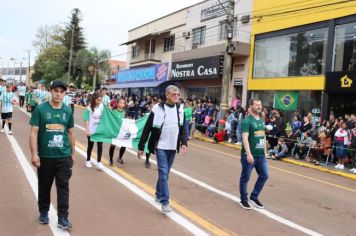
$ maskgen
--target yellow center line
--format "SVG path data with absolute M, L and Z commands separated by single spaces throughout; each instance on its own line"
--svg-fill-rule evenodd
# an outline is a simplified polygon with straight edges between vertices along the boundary
M 306 179 L 313 180 L 320 183 L 338 188 L 356 193 L 356 190 L 351 188 L 345 187 L 341 185 L 335 184 L 328 182 L 315 178 L 304 175 L 291 171 L 286 170 L 270 165 L 268 166 L 272 169 L 273 169 L 290 174 L 292 174 Z M 238 159 L 241 159 L 241 157 L 236 155 L 234 155 L 227 153 L 219 151 L 209 148 L 193 143 L 188 144 L 194 146 L 201 148 L 211 151 Z
M 224 236 L 231 235 L 222 229 L 222 228 L 215 225 L 206 220 L 195 213 L 189 210 L 178 203 L 174 200 L 170 199 L 171 206 L 190 219 L 200 225 L 207 229 L 216 235 L 220 235 Z M 109 168 L 130 181 L 141 188 L 145 191 L 153 196 L 155 195 L 155 190 L 149 186 L 125 171 L 115 166 L 113 167 L 109 167 Z M 76 146 L 83 150 L 86 150 L 86 147 L 81 143 L 77 141 L 76 142 Z M 102 159 L 102 161 L 107 167 L 109 163 L 106 159 Z M 96 154 L 95 153 L 91 154 L 96 158 Z

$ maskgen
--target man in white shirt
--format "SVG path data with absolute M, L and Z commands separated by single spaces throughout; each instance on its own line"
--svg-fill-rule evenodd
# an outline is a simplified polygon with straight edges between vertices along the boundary
M 186 121 L 184 117 L 183 105 L 179 104 L 179 96 L 180 98 L 179 90 L 176 86 L 171 85 L 166 88 L 166 92 L 167 102 L 156 104 L 152 109 L 144 128 L 138 147 L 138 158 L 142 157 L 145 145 L 148 139 L 148 149 L 150 153 L 156 153 L 158 170 L 158 178 L 156 186 L 156 202 L 160 202 L 162 205 L 162 213 L 168 213 L 172 211 L 172 209 L 169 204 L 169 196 L 168 177 L 177 152 L 181 149 L 182 153 L 185 154 L 187 150 L 187 135 L 185 129 L 183 128 Z

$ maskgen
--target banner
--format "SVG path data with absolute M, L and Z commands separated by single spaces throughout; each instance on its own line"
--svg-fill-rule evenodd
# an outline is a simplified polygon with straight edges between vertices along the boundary
M 284 91 L 282 92 L 276 92 L 274 98 L 274 102 L 273 106 L 274 108 L 286 111 L 289 110 L 293 110 L 297 109 L 298 102 L 299 92 L 288 92 Z
M 105 106 L 99 124 L 96 130 L 95 134 L 91 135 L 90 140 L 96 142 L 103 142 L 113 144 L 120 147 L 127 147 L 138 151 L 138 144 L 148 117 L 148 114 L 138 120 L 130 119 L 124 119 L 120 118 L 117 111 L 112 111 Z

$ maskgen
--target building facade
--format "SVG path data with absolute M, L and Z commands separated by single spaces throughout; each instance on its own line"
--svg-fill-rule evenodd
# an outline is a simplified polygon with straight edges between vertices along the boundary
M 26 83 L 28 75 L 28 67 L 6 67 L 0 69 L 0 78 L 1 78 L 5 80 L 9 83 L 12 83 L 17 84 L 21 82 L 22 82 Z
M 172 55 L 172 69 L 171 80 L 180 82 L 183 96 L 186 97 L 196 96 L 198 98 L 206 96 L 215 99 L 219 102 L 221 98 L 223 58 L 226 48 L 226 13 L 224 8 L 228 7 L 228 1 L 207 0 L 188 8 L 186 24 L 182 33 L 183 39 L 180 43 L 180 50 Z M 250 31 L 251 27 L 249 20 L 251 16 L 252 4 L 252 0 L 235 1 L 233 32 L 233 40 L 236 50 L 233 56 L 233 70 L 232 77 L 230 81 L 229 104 L 236 95 L 242 99 L 242 105 L 245 105 L 247 96 L 247 82 L 249 62 L 250 46 Z M 177 71 L 181 72 L 176 75 Z M 194 73 L 188 73 L 189 71 Z
M 117 83 L 110 88 L 122 88 L 121 92 L 136 94 L 141 96 L 147 93 L 163 93 L 165 87 L 169 84 L 174 84 L 181 88 L 183 98 L 194 96 L 198 98 L 207 96 L 219 102 L 221 97 L 223 58 L 226 47 L 226 13 L 224 9 L 228 4 L 227 0 L 220 1 L 223 6 L 216 0 L 206 0 L 201 2 L 154 20 L 129 31 L 128 41 L 122 44 L 128 46 L 128 70 L 117 74 Z M 236 96 L 242 98 L 242 104 L 246 104 L 247 92 L 247 84 L 250 49 L 250 36 L 251 26 L 250 21 L 252 9 L 252 0 L 241 0 L 236 2 L 234 12 L 233 39 L 236 51 L 233 57 L 233 71 L 230 83 L 229 102 Z M 163 80 L 158 81 L 158 77 L 153 72 L 155 66 L 161 65 L 161 73 L 166 67 L 166 63 L 168 63 L 167 81 Z M 130 79 L 124 78 L 129 75 Z M 151 75 L 150 79 L 147 74 Z
M 289 0 L 281 2 L 275 1 L 254 0 L 253 10 L 251 46 L 251 65 L 248 78 L 249 97 L 259 97 L 268 107 L 276 107 L 276 99 L 282 99 L 286 107 L 292 103 L 297 103 L 297 109 L 306 112 L 312 111 L 318 116 L 325 118 L 332 112 L 338 116 L 356 111 L 356 80 L 355 76 L 356 64 L 356 17 L 355 12 L 356 6 L 354 2 L 342 1 L 320 1 L 314 0 L 306 2 Z M 286 93 L 284 97 L 277 97 L 278 93 Z M 291 92 L 296 93 L 297 97 L 288 96 Z
M 128 33 L 128 41 L 121 45 L 127 45 L 128 51 L 127 61 L 128 63 L 128 69 L 117 74 L 116 83 L 117 84 L 109 86 L 114 89 L 120 89 L 121 94 L 134 94 L 140 96 L 150 93 L 151 94 L 162 94 L 164 89 L 162 83 L 169 84 L 169 71 L 171 66 L 172 54 L 179 47 L 176 42 L 182 41 L 182 33 L 184 29 L 186 18 L 187 8 L 184 8 L 135 28 L 130 30 Z

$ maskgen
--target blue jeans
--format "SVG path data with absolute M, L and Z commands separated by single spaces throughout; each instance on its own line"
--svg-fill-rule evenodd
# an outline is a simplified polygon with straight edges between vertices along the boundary
M 242 130 L 241 132 L 242 127 L 240 121 L 237 126 L 236 131 L 237 142 L 240 142 L 241 144 L 242 140 Z
M 254 156 L 254 163 L 252 164 L 248 163 L 247 160 L 247 155 L 243 154 L 241 158 L 242 170 L 239 187 L 240 187 L 240 193 L 242 202 L 243 201 L 248 201 L 248 197 L 247 186 L 253 169 L 255 166 L 258 177 L 258 178 L 254 187 L 254 189 L 252 193 L 251 194 L 251 198 L 258 199 L 259 195 L 262 190 L 264 185 L 266 182 L 268 178 L 268 167 L 267 160 L 265 156 Z
M 168 181 L 170 170 L 173 164 L 175 158 L 176 152 L 176 150 L 168 150 L 156 149 L 156 155 L 158 170 L 158 180 L 156 186 L 156 198 L 160 199 L 160 202 L 164 205 L 169 204 L 169 192 Z
M 184 127 L 182 127 L 186 130 L 187 138 L 188 139 L 189 139 L 190 133 L 190 120 L 185 120 L 184 125 Z

